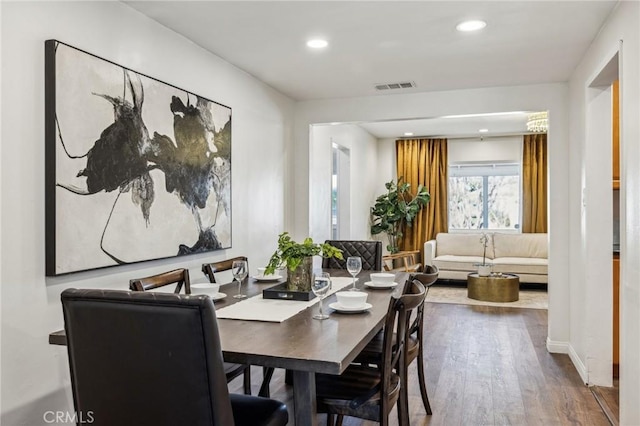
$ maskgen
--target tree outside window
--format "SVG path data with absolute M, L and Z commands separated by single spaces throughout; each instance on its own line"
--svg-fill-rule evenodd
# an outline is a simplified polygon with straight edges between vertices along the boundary
M 519 230 L 521 214 L 520 164 L 454 164 L 449 166 L 449 230 L 458 230 L 489 229 L 496 230 Z

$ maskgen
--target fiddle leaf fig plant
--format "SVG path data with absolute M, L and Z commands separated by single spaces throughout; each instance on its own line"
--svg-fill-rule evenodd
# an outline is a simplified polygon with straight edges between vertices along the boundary
M 371 234 L 375 235 L 383 232 L 387 234 L 390 242 L 386 249 L 391 253 L 396 253 L 399 251 L 398 242 L 402 238 L 405 225 L 411 227 L 414 219 L 418 213 L 430 200 L 430 194 L 423 185 L 419 185 L 415 194 L 412 194 L 410 190 L 411 185 L 403 181 L 403 177 L 399 177 L 397 181 L 390 181 L 385 184 L 387 192 L 377 197 L 374 205 L 371 209 L 372 222 L 371 229 Z
M 265 271 L 265 275 L 273 274 L 276 269 L 287 267 L 290 271 L 294 271 L 301 263 L 304 258 L 319 255 L 326 258 L 332 258 L 343 259 L 342 250 L 326 243 L 314 243 L 311 237 L 306 237 L 302 243 L 298 243 L 293 240 L 287 232 L 283 232 L 278 239 L 278 247 L 271 257 Z

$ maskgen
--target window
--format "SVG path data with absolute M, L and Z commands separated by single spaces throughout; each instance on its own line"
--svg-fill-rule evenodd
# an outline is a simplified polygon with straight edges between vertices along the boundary
M 480 163 L 449 164 L 449 230 L 465 230 L 480 229 L 503 230 L 520 230 L 521 204 L 520 163 L 509 163 L 485 164 Z

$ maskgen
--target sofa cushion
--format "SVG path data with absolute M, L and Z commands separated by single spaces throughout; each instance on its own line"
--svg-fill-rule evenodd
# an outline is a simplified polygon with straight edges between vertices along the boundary
M 539 258 L 546 259 L 548 256 L 548 239 L 546 233 L 528 233 L 520 234 L 494 233 L 493 238 L 493 246 L 495 258 L 513 257 L 524 258 Z
M 441 270 L 449 270 L 466 271 L 470 272 L 478 269 L 476 265 L 482 262 L 482 256 L 468 256 L 446 255 L 438 256 L 433 259 L 433 264 Z M 486 263 L 491 263 L 491 260 L 487 259 Z
M 444 255 L 465 256 L 479 256 L 481 263 L 483 254 L 483 245 L 480 240 L 483 234 L 479 233 L 466 233 L 462 234 L 452 233 L 439 233 L 436 237 L 436 256 L 439 257 Z M 491 235 L 489 235 L 489 241 L 486 252 L 486 258 L 490 259 L 494 258 L 494 250 Z
M 501 257 L 493 260 L 493 272 L 511 273 L 518 274 L 532 274 L 547 275 L 548 271 L 548 263 L 547 259 L 535 258 L 511 257 Z

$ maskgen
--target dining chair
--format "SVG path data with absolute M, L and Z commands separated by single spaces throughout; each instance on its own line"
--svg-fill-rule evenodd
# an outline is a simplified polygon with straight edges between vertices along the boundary
M 404 364 L 406 368 L 416 360 L 418 375 L 418 379 L 423 405 L 428 415 L 432 414 L 426 386 L 426 378 L 424 366 L 424 304 L 417 308 L 414 318 L 407 323 L 407 335 L 406 356 Z M 381 356 L 383 349 L 383 333 L 378 333 L 367 345 L 357 357 L 354 362 L 364 364 L 373 364 L 377 365 L 381 363 Z M 431 286 L 437 282 L 439 271 L 435 265 L 425 265 L 424 272 L 418 273 L 410 274 L 407 283 L 417 280 L 425 287 L 425 299 Z M 403 382 L 403 388 L 402 392 L 408 394 L 408 381 L 407 383 L 408 372 L 404 371 L 401 375 Z
M 238 256 L 233 258 L 216 262 L 208 263 L 204 263 L 202 266 L 202 271 L 211 283 L 216 283 L 215 273 L 231 270 L 234 261 L 238 260 L 242 260 L 247 261 L 248 266 L 248 258 L 245 256 Z
M 179 294 L 184 285 L 185 294 L 191 294 L 189 273 L 188 269 L 178 269 L 175 270 L 143 278 L 134 279 L 130 280 L 130 289 L 133 291 L 148 291 L 155 290 L 161 287 L 176 284 L 175 294 Z M 231 363 L 225 362 L 224 367 L 228 383 L 243 373 L 243 385 L 245 394 L 251 395 L 251 384 L 250 365 Z
M 288 424 L 287 406 L 279 401 L 247 395 L 229 394 L 223 364 L 223 357 L 215 311 L 212 300 L 205 295 L 192 296 L 177 294 L 90 289 L 92 290 L 67 289 L 61 294 L 67 344 L 73 399 L 76 413 L 90 414 L 94 426 L 132 425 L 145 426 L 205 425 L 209 426 L 252 425 L 278 426 Z
M 382 241 L 354 240 L 327 240 L 324 242 L 342 250 L 343 258 L 342 260 L 334 258 L 323 258 L 322 263 L 322 268 L 339 269 L 346 269 L 346 259 L 351 256 L 359 256 L 362 260 L 362 270 L 367 270 L 382 271 Z
M 422 269 L 422 265 L 419 260 L 420 254 L 420 250 L 416 250 L 412 251 L 401 251 L 397 253 L 388 254 L 382 257 L 383 269 L 388 272 L 395 272 L 399 271 L 408 272 L 418 272 Z
M 129 284 L 131 291 L 147 291 L 173 284 L 177 284 L 174 293 L 179 294 L 184 285 L 185 294 L 191 294 L 190 282 L 188 269 L 182 268 L 147 277 L 130 280 Z
M 414 312 L 423 305 L 426 293 L 424 286 L 417 280 L 412 280 L 406 284 L 403 294 L 395 293 L 391 296 L 386 317 L 384 323 L 382 343 L 381 361 L 378 365 L 350 364 L 341 375 L 316 374 L 317 409 L 321 413 L 327 413 L 327 425 L 332 426 L 336 415 L 338 424 L 342 424 L 343 416 L 351 416 L 378 422 L 384 426 L 389 424 L 389 414 L 397 402 L 399 425 L 409 425 L 408 402 L 406 393 L 401 391 L 402 385 L 401 375 L 406 372 L 405 359 L 406 342 L 408 329 L 406 325 Z

